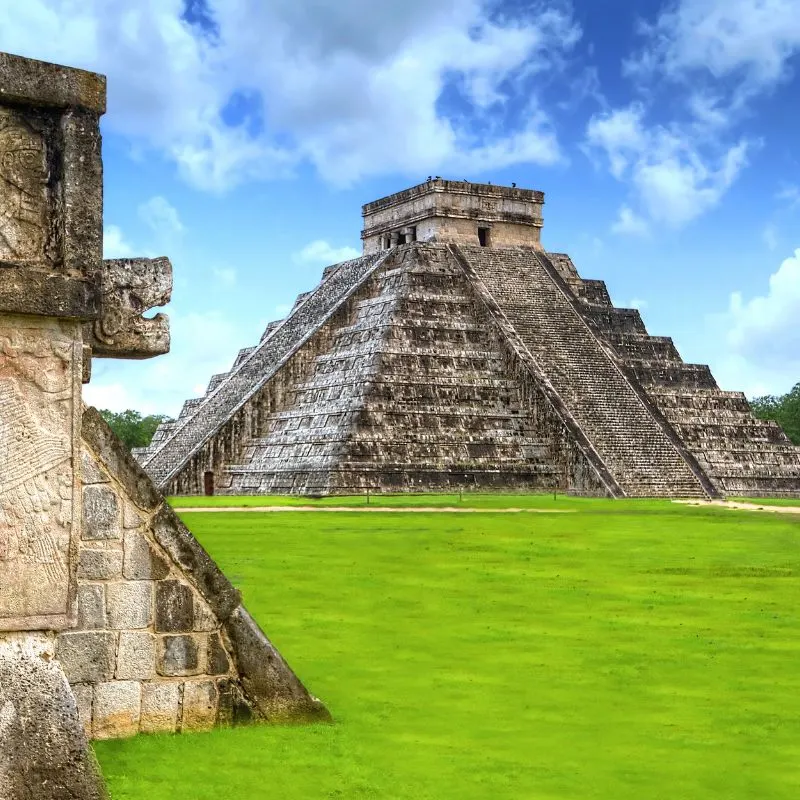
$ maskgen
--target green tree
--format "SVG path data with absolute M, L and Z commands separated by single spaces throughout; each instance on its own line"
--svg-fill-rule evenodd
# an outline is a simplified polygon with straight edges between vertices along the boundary
M 100 413 L 115 433 L 129 449 L 148 446 L 151 441 L 155 430 L 162 421 L 169 419 L 166 415 L 153 415 L 143 416 L 138 412 L 130 409 L 122 412 L 113 412 L 109 410 L 101 410 Z
M 797 383 L 788 393 L 782 396 L 774 396 L 770 395 L 754 398 L 750 403 L 754 414 L 761 419 L 777 421 L 794 444 L 800 445 L 800 383 Z

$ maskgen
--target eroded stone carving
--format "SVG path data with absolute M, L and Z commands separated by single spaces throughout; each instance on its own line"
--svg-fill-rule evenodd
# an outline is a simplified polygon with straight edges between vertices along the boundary
M 20 115 L 8 110 L 0 110 L 0 260 L 16 264 L 31 264 L 43 261 L 47 222 L 47 188 L 48 170 L 44 137 L 32 129 Z
M 133 359 L 148 358 L 170 352 L 169 318 L 160 312 L 150 319 L 143 315 L 152 308 L 164 305 L 170 301 L 172 286 L 172 265 L 167 257 L 151 259 L 145 258 L 104 260 L 101 315 L 98 320 L 84 326 L 85 341 L 92 348 L 92 356 Z
M 74 591 L 71 560 L 72 537 L 75 527 L 74 477 L 73 458 L 76 429 L 75 415 L 80 374 L 80 354 L 65 327 L 76 327 L 71 323 L 49 323 L 29 318 L 4 317 L 0 321 L 0 630 L 57 629 L 69 626 L 70 606 Z

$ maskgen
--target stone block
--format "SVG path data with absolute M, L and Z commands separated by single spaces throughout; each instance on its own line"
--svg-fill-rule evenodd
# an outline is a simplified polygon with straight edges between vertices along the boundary
M 116 676 L 117 680 L 147 680 L 153 678 L 155 674 L 155 640 L 152 634 L 146 631 L 136 631 L 134 632 L 121 632 L 117 649 Z
M 78 628 L 82 630 L 90 630 L 103 629 L 107 627 L 107 620 L 105 602 L 105 590 L 103 584 L 84 584 L 78 586 L 77 594 L 78 616 Z
M 217 681 L 218 697 L 219 695 L 217 724 L 221 726 L 233 726 L 246 724 L 252 721 L 254 717 L 253 709 L 247 701 L 242 690 L 238 683 L 228 678 L 222 678 Z
M 126 582 L 114 583 L 106 585 L 106 598 L 109 627 L 120 630 L 131 629 L 139 629 L 148 627 L 152 621 L 152 581 L 128 581 Z
M 83 525 L 82 538 L 88 540 L 117 539 L 121 537 L 119 500 L 116 494 L 108 485 L 90 485 L 83 488 Z
M 98 739 L 119 738 L 135 735 L 139 730 L 141 703 L 141 684 L 136 681 L 111 681 L 95 685 L 93 716 L 93 737 Z
M 87 485 L 110 482 L 110 479 L 100 470 L 91 454 L 84 448 L 82 452 L 82 481 L 84 485 Z
M 155 584 L 155 631 L 168 633 L 191 632 L 194 626 L 193 601 L 193 592 L 189 586 L 176 580 L 164 580 Z
M 140 732 L 147 733 L 176 732 L 181 700 L 181 683 L 175 682 L 173 683 L 143 683 L 141 690 L 141 703 Z
M 210 675 L 224 675 L 228 673 L 230 669 L 230 661 L 219 633 L 212 633 L 208 635 L 207 658 L 207 673 Z
M 193 600 L 194 630 L 200 632 L 209 632 L 219 629 L 219 623 L 209 607 L 199 596 L 195 594 Z
M 64 632 L 57 636 L 55 654 L 61 665 L 68 680 L 72 683 L 95 683 L 113 678 L 116 643 L 116 635 L 110 632 L 94 631 L 92 632 Z
M 188 681 L 184 684 L 183 703 L 182 731 L 211 730 L 215 725 L 217 720 L 218 704 L 218 693 L 215 681 Z
M 91 738 L 92 730 L 93 686 L 90 684 L 75 684 L 71 686 L 72 692 L 75 698 L 79 718 L 85 734 L 87 738 Z
M 157 670 L 160 675 L 167 676 L 186 676 L 199 674 L 203 672 L 204 665 L 201 664 L 201 651 L 197 639 L 190 635 L 166 635 L 159 638 L 157 653 Z
M 130 503 L 125 503 L 123 511 L 123 526 L 126 530 L 140 527 L 144 521 L 142 517 Z
M 158 553 L 154 545 L 150 543 L 144 534 L 136 530 L 126 530 L 124 536 L 124 560 L 123 573 L 126 578 L 133 580 L 144 580 L 148 579 L 161 580 L 169 574 L 169 562 Z
M 122 565 L 123 555 L 121 550 L 98 549 L 80 548 L 77 576 L 79 579 L 96 580 L 109 580 L 122 577 Z

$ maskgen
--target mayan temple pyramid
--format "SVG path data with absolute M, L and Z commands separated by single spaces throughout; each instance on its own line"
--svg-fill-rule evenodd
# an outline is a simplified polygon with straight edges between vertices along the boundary
M 775 423 L 755 419 L 743 393 L 720 390 L 707 366 L 684 363 L 670 338 L 649 335 L 637 310 L 614 308 L 603 281 L 582 279 L 568 255 L 546 252 L 540 243 L 544 194 L 531 190 L 435 179 L 363 206 L 363 257 L 325 268 L 320 285 L 299 297 L 287 318 L 270 324 L 257 345 L 240 352 L 229 372 L 212 377 L 205 396 L 187 401 L 178 419 L 161 425 L 150 446 L 136 456 L 157 485 L 169 494 L 252 493 L 341 494 L 369 491 L 554 490 L 613 496 L 691 497 L 800 495 L 800 452 Z

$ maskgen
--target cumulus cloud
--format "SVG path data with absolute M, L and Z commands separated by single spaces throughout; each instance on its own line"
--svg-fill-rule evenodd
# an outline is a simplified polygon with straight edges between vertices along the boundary
M 326 266 L 353 259 L 361 256 L 361 250 L 348 246 L 335 248 L 325 240 L 314 240 L 292 256 L 296 264 L 315 266 Z
M 184 227 L 180 219 L 177 209 L 162 196 L 155 196 L 138 207 L 138 216 L 158 238 L 174 238 L 184 232 Z
M 202 189 L 221 190 L 247 180 L 288 175 L 301 163 L 311 163 L 324 178 L 342 185 L 377 173 L 419 174 L 472 164 L 478 170 L 525 162 L 552 163 L 560 154 L 548 117 L 538 108 L 536 86 L 559 70 L 581 34 L 564 0 L 544 0 L 499 14 L 496 0 L 383 0 L 310 1 L 205 0 L 203 21 L 187 18 L 185 0 L 83 0 L 28 0 L 24 3 L 4 3 L 0 49 L 101 71 L 109 76 L 108 129 L 168 155 L 189 182 Z M 521 119 L 512 126 L 491 126 L 491 118 L 523 90 L 529 100 Z M 445 111 L 444 97 L 458 97 L 458 111 Z
M 587 126 L 586 144 L 590 153 L 602 153 L 607 159 L 610 173 L 619 180 L 629 182 L 640 210 L 639 216 L 628 205 L 621 207 L 618 220 L 612 228 L 616 232 L 641 234 L 647 229 L 641 214 L 654 222 L 674 228 L 682 226 L 716 206 L 746 165 L 748 152 L 754 144 L 743 139 L 719 151 L 719 144 L 697 140 L 690 131 L 680 126 L 645 125 L 645 108 L 638 103 L 627 107 L 593 115 Z
M 770 368 L 794 373 L 795 377 L 800 373 L 800 326 L 796 323 L 800 316 L 800 248 L 792 256 L 784 260 L 770 277 L 767 293 L 746 299 L 739 291 L 732 294 L 727 314 L 728 326 L 727 341 L 734 355 Z
M 134 248 L 126 239 L 120 227 L 112 224 L 104 226 L 103 237 L 103 252 L 104 258 L 112 259 L 117 258 L 125 258 L 132 257 Z

